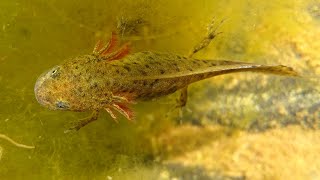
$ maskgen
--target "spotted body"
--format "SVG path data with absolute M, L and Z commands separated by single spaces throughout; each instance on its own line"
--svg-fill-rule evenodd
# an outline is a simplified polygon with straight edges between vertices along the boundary
M 272 66 L 221 60 L 201 60 L 177 55 L 169 53 L 148 52 L 141 52 L 130 54 L 128 45 L 125 45 L 115 52 L 114 49 L 116 42 L 114 35 L 108 44 L 104 46 L 101 42 L 98 42 L 94 50 L 93 54 L 75 57 L 67 60 L 62 64 L 53 68 L 39 77 L 35 86 L 35 94 L 39 103 L 51 109 L 55 109 L 77 111 L 93 111 L 93 116 L 82 121 L 73 128 L 79 129 L 86 124 L 97 119 L 98 112 L 103 109 L 110 113 L 113 118 L 116 119 L 115 109 L 129 119 L 132 119 L 133 114 L 129 107 L 131 104 L 140 100 L 149 100 L 176 92 L 177 90 L 185 88 L 190 84 L 204 79 L 223 74 L 246 71 L 262 72 L 283 75 L 295 76 L 297 73 L 292 68 L 280 65 L 278 66 Z

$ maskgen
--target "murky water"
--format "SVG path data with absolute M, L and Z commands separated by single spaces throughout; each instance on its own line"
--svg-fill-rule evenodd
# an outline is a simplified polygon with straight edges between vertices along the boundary
M 320 63 L 319 49 L 320 3 L 316 1 L 261 1 L 253 0 L 231 1 L 193 0 L 157 1 L 115 1 L 104 0 L 91 1 L 33 0 L 2 0 L 0 7 L 0 132 L 18 143 L 36 147 L 32 149 L 18 147 L 3 138 L 0 142 L 0 179 L 183 179 L 264 178 L 283 179 L 295 175 L 301 179 L 318 178 L 320 165 L 318 154 L 319 150 L 319 87 L 318 78 Z M 290 78 L 248 73 L 229 75 L 199 82 L 190 87 L 189 102 L 181 118 L 176 111 L 170 112 L 175 105 L 176 94 L 151 102 L 141 102 L 134 106 L 137 115 L 134 124 L 123 119 L 116 123 L 106 113 L 102 113 L 98 120 L 75 133 L 65 134 L 64 130 L 68 127 L 68 122 L 85 117 L 91 113 L 50 111 L 40 106 L 35 99 L 33 90 L 35 81 L 40 74 L 69 57 L 91 53 L 96 41 L 100 38 L 108 39 L 111 31 L 118 31 L 122 42 L 131 41 L 133 53 L 143 50 L 170 52 L 185 55 L 205 36 L 207 27 L 214 17 L 217 22 L 225 20 L 219 30 L 224 32 L 216 38 L 209 47 L 195 56 L 199 58 L 212 59 L 216 58 L 270 64 L 282 64 L 293 67 L 302 74 L 303 78 Z M 285 161 L 290 161 L 289 169 L 285 170 Z M 256 169 L 249 164 L 260 165 Z

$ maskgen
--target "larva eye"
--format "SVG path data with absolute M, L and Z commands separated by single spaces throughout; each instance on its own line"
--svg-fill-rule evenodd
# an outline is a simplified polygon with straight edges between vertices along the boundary
M 51 72 L 50 76 L 53 78 L 57 78 L 60 74 L 60 70 L 59 72 L 60 68 L 61 67 L 56 67 L 52 69 Z
M 59 101 L 57 101 L 56 104 L 56 108 L 63 110 L 65 110 L 69 108 L 69 106 L 67 102 Z

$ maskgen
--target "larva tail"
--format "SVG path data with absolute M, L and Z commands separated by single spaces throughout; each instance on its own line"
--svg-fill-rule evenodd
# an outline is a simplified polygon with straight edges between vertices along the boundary
M 281 65 L 273 66 L 269 66 L 261 65 L 263 66 L 253 67 L 246 69 L 247 71 L 258 72 L 272 74 L 284 76 L 299 76 L 299 74 L 292 68 L 287 66 Z M 243 70 L 245 70 L 244 68 Z

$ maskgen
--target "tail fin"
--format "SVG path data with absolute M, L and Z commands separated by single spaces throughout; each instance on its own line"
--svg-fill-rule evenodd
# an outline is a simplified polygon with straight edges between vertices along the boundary
M 300 75 L 292 68 L 287 66 L 281 65 L 265 65 L 249 63 L 240 62 L 228 61 L 221 60 L 217 60 L 215 61 L 211 61 L 212 65 L 206 68 L 196 70 L 196 71 L 192 73 L 196 74 L 209 73 L 211 77 L 212 76 L 215 76 L 225 74 L 240 72 L 254 72 L 270 74 L 278 75 L 283 76 L 294 76 L 296 77 Z
M 232 73 L 243 72 L 258 72 L 262 73 L 279 75 L 284 76 L 300 76 L 293 68 L 282 65 L 265 65 L 249 63 L 231 61 L 219 60 L 192 60 L 198 62 L 199 66 L 192 69 L 192 72 L 186 68 L 181 68 L 179 72 L 175 72 L 166 74 L 158 74 L 140 77 L 134 77 L 133 79 L 137 80 L 154 79 L 163 79 L 183 77 L 200 75 L 201 79 L 203 79 L 215 76 Z M 208 74 L 204 77 L 203 74 Z
M 299 74 L 292 68 L 287 66 L 281 65 L 272 66 L 266 65 L 256 65 L 258 66 L 252 65 L 248 67 L 249 68 L 231 69 L 229 70 L 232 72 L 241 72 L 246 71 L 255 72 L 259 72 L 263 73 L 272 74 L 283 76 L 299 76 Z M 227 69 L 226 71 L 228 71 Z

